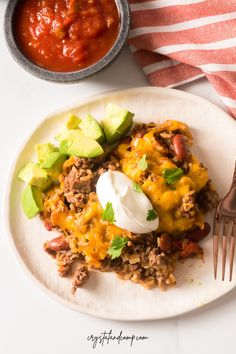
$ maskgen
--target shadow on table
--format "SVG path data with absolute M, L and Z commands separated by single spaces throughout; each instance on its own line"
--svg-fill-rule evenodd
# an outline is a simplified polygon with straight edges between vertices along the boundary
M 110 68 L 88 79 L 90 84 L 95 86 L 98 85 L 101 87 L 101 85 L 107 87 L 109 90 L 109 87 L 116 87 L 116 89 L 140 86 L 145 86 L 149 85 L 143 72 L 141 68 L 138 66 L 133 58 L 131 53 L 128 47 L 125 47 L 122 52 L 122 54 L 117 60 L 117 61 L 112 64 Z

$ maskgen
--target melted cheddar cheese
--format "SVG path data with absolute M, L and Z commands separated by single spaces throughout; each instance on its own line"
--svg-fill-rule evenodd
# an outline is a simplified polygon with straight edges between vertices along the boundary
M 164 131 L 181 131 L 187 139 L 190 145 L 192 141 L 192 137 L 187 126 L 183 123 L 175 121 L 168 121 L 147 130 L 145 136 L 134 135 L 130 141 L 125 140 L 118 145 L 116 149 L 116 155 L 118 156 L 122 172 L 142 186 L 143 192 L 147 195 L 158 214 L 159 218 L 159 223 L 158 232 L 167 232 L 173 235 L 190 229 L 197 226 L 202 228 L 204 223 L 204 216 L 202 212 L 196 208 L 195 214 L 190 217 L 183 216 L 180 211 L 180 206 L 184 197 L 191 192 L 197 192 L 204 187 L 209 179 L 207 171 L 195 157 L 191 155 L 188 164 L 188 173 L 183 175 L 177 182 L 171 185 L 167 184 L 163 176 L 163 170 L 179 167 L 164 153 L 163 146 L 156 140 L 155 135 Z M 99 267 L 101 261 L 107 256 L 107 252 L 112 240 L 115 235 L 126 237 L 131 237 L 131 233 L 101 219 L 102 209 L 97 198 L 96 193 L 90 193 L 89 200 L 85 208 L 79 213 L 69 209 L 65 202 L 65 198 L 63 192 L 63 178 L 59 178 L 60 185 L 53 188 L 46 193 L 44 204 L 44 217 L 49 219 L 54 227 L 58 227 L 66 235 L 72 252 L 79 253 L 84 255 L 87 263 L 95 267 Z M 139 166 L 139 161 L 145 153 L 148 164 L 148 167 L 146 171 L 141 170 Z M 73 163 L 73 158 L 69 158 L 64 164 L 64 171 L 68 169 Z
M 170 131 L 181 130 L 188 139 L 191 144 L 192 137 L 187 126 L 183 123 L 175 121 L 168 121 L 150 130 L 142 137 L 136 136 L 129 142 L 120 143 L 117 149 L 122 172 L 141 185 L 144 192 L 148 197 L 152 203 L 154 208 L 157 212 L 159 217 L 159 223 L 158 232 L 167 232 L 171 234 L 179 233 L 190 229 L 196 226 L 203 227 L 204 223 L 204 215 L 200 210 L 196 210 L 196 214 L 194 216 L 187 218 L 181 215 L 179 208 L 183 199 L 189 192 L 193 191 L 197 192 L 204 187 L 209 179 L 207 171 L 195 157 L 191 155 L 191 160 L 188 165 L 189 167 L 189 172 L 181 177 L 177 182 L 171 185 L 167 184 L 163 176 L 163 170 L 179 167 L 170 159 L 163 155 L 163 148 L 158 142 L 154 136 L 158 133 L 166 130 Z M 148 168 L 144 173 L 139 167 L 139 161 L 145 153 L 148 164 Z
M 64 202 L 60 192 L 60 187 L 55 187 L 54 189 L 47 193 L 44 204 L 45 211 L 50 215 L 50 219 L 54 227 L 59 227 L 67 237 L 71 251 L 73 252 L 83 254 L 86 258 L 87 263 L 95 267 L 99 267 L 100 263 L 106 256 L 111 241 L 114 237 L 115 234 L 124 237 L 130 237 L 131 233 L 101 219 L 102 209 L 98 201 L 95 193 L 91 193 L 88 203 L 81 213 L 77 213 L 68 209 Z

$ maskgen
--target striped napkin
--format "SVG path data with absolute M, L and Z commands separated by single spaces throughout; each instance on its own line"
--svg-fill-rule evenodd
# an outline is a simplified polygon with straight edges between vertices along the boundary
M 204 76 L 211 82 L 232 115 L 236 120 L 236 0 L 129 0 L 131 9 L 132 21 L 129 42 L 130 47 L 136 59 L 143 69 L 150 83 L 156 86 L 173 87 L 187 83 Z

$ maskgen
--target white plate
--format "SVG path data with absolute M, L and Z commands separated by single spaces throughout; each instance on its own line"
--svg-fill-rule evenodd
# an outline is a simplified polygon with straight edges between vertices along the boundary
M 126 320 L 135 320 L 158 319 L 179 315 L 204 305 L 225 294 L 236 286 L 236 265 L 233 279 L 231 283 L 227 281 L 223 282 L 214 280 L 212 266 L 212 240 L 209 236 L 202 244 L 205 254 L 205 262 L 195 259 L 187 261 L 183 264 L 178 264 L 176 273 L 177 277 L 177 286 L 165 292 L 161 292 L 158 288 L 147 290 L 128 281 L 119 280 L 115 274 L 93 272 L 89 281 L 83 289 L 79 289 L 75 296 L 71 295 L 71 279 L 65 279 L 58 276 L 55 261 L 42 250 L 42 246 L 45 240 L 53 237 L 52 233 L 46 231 L 39 219 L 27 220 L 22 211 L 20 204 L 20 200 L 23 184 L 16 177 L 19 170 L 25 163 L 34 157 L 34 144 L 51 141 L 55 134 L 61 127 L 69 113 L 74 113 L 81 117 L 85 117 L 88 113 L 92 113 L 96 118 L 102 118 L 106 102 L 112 102 L 125 107 L 136 113 L 135 117 L 136 121 L 144 122 L 165 120 L 169 118 L 184 121 L 189 125 L 193 134 L 195 143 L 193 149 L 199 158 L 209 169 L 209 173 L 220 195 L 224 194 L 230 186 L 236 153 L 236 122 L 229 116 L 214 105 L 203 99 L 180 91 L 160 88 L 145 87 L 113 92 L 93 97 L 82 102 L 77 103 L 71 107 L 55 113 L 44 119 L 27 140 L 17 157 L 9 177 L 9 188 L 6 194 L 5 216 L 10 238 L 20 260 L 31 276 L 45 290 L 58 301 L 71 308 L 96 316 L 113 319 Z

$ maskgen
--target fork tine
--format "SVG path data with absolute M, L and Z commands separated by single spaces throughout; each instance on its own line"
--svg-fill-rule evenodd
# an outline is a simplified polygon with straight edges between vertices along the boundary
M 217 272 L 218 258 L 219 239 L 219 236 L 218 234 L 213 236 L 213 254 L 214 270 L 214 277 L 216 280 L 217 276 Z
M 231 282 L 233 273 L 234 257 L 236 241 L 236 160 L 235 165 L 232 184 L 229 190 L 218 203 L 215 213 L 214 222 L 213 247 L 213 254 L 214 274 L 215 280 L 217 276 L 218 248 L 219 240 L 222 239 L 222 280 L 224 282 L 225 276 L 227 249 L 229 247 L 230 258 L 229 259 L 229 279 Z M 230 239 L 230 244 L 228 247 L 228 239 Z M 219 229 L 221 230 L 219 233 Z
M 226 264 L 227 246 L 228 242 L 227 241 L 229 237 L 230 233 L 231 223 L 229 219 L 222 219 L 223 225 L 222 243 L 222 279 L 224 282 L 225 276 L 225 268 Z
M 229 280 L 232 281 L 233 268 L 234 258 L 235 244 L 236 228 L 236 223 L 233 223 L 232 226 L 231 230 L 230 247 L 230 271 Z
M 218 258 L 219 240 L 221 227 L 221 223 L 218 221 L 217 217 L 215 217 L 214 226 L 213 247 L 213 255 L 214 273 L 214 277 L 216 280 L 217 276 L 218 260 Z
M 225 275 L 226 258 L 227 250 L 227 238 L 226 229 L 226 225 L 223 219 L 223 226 L 222 243 L 222 281 L 224 281 Z

